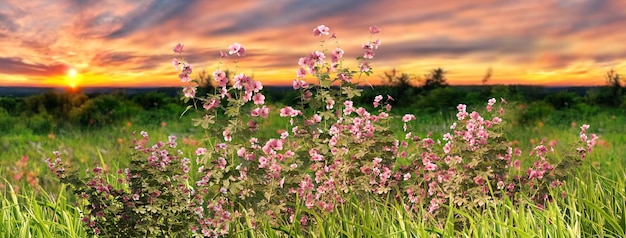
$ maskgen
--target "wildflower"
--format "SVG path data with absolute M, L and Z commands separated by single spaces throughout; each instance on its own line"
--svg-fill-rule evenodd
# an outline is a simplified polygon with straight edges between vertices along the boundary
M 338 78 L 343 81 L 345 82 L 349 82 L 353 79 L 349 77 L 350 76 L 344 73 L 340 73 L 336 75 L 338 76 Z
M 319 51 L 316 51 L 312 53 L 311 52 L 310 59 L 313 62 L 317 62 L 319 64 L 324 64 L 325 55 L 324 53 Z
M 173 49 L 174 52 L 177 53 L 181 54 L 183 51 L 183 49 L 184 45 L 180 43 L 178 43 Z
M 381 43 L 380 39 L 375 40 L 377 41 L 372 42 L 372 45 L 374 49 L 378 49 Z
M 196 93 L 196 88 L 191 86 L 186 86 L 185 88 L 184 86 L 183 92 L 185 97 L 190 98 L 194 97 Z
M 405 114 L 402 119 L 404 123 L 411 121 L 411 120 L 415 120 L 417 118 L 412 114 Z
M 371 34 L 376 34 L 380 33 L 380 31 L 378 27 L 376 26 L 370 26 L 369 29 Z
M 330 110 L 334 108 L 333 107 L 335 103 L 335 101 L 331 98 L 330 97 L 327 101 L 326 105 L 326 109 Z
M 231 55 L 236 54 L 239 56 L 244 56 L 246 51 L 246 49 L 238 43 L 236 41 L 235 43 L 229 46 L 229 54 Z
M 196 155 L 198 156 L 206 154 L 209 151 L 205 148 L 199 147 L 201 148 L 197 148 L 195 152 Z
M 296 72 L 297 74 L 297 78 L 303 78 L 305 77 L 307 72 L 306 71 L 304 68 L 300 67 Z M 294 84 L 294 89 L 297 89 L 295 85 Z
M 359 64 L 360 71 L 363 72 L 367 72 L 371 70 L 369 63 L 370 62 L 363 62 Z
M 230 130 L 227 129 L 223 131 L 222 134 L 224 136 L 224 140 L 229 142 L 232 141 L 232 138 Z
M 338 59 L 343 57 L 344 53 L 344 51 L 340 48 L 336 48 L 336 49 L 332 51 L 332 56 L 334 56 L 338 58 Z
M 260 105 L 264 104 L 265 96 L 262 94 L 258 93 L 253 96 L 253 98 L 254 104 L 259 105 Z
M 314 36 L 320 36 L 321 34 L 328 35 L 329 35 L 329 27 L 328 27 L 324 25 L 320 25 L 313 29 Z
M 370 49 L 366 49 L 364 53 L 363 58 L 368 59 L 373 59 L 373 58 L 375 54 L 375 52 L 374 51 Z
M 172 63 L 172 64 L 178 71 L 180 63 L 177 58 L 173 58 Z
M 218 84 L 219 87 L 225 87 L 228 81 L 227 76 L 226 78 L 226 74 L 224 71 L 217 69 L 213 74 L 214 80 L 219 83 Z

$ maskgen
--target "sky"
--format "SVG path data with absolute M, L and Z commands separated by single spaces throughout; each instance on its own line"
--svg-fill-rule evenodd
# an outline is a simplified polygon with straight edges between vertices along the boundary
M 171 62 L 175 54 L 172 49 L 176 43 L 185 44 L 184 57 L 194 68 L 193 79 L 203 70 L 210 74 L 219 67 L 251 75 L 266 85 L 288 85 L 295 77 L 299 58 L 321 49 L 320 38 L 313 35 L 313 29 L 320 24 L 326 25 L 337 37 L 338 44 L 345 52 L 345 66 L 356 66 L 356 57 L 362 55 L 361 44 L 379 38 L 381 43 L 371 64 L 375 72 L 366 81 L 376 84 L 384 73 L 393 69 L 420 79 L 431 70 L 440 67 L 447 71 L 448 83 L 455 85 L 479 84 L 490 70 L 489 84 L 584 85 L 605 85 L 605 73 L 611 69 L 626 75 L 626 0 L 466 0 L 444 1 L 418 0 L 344 0 L 340 1 L 306 0 L 210 0 L 28 0 L 1 0 L 0 5 L 0 86 L 58 87 L 70 86 L 153 87 L 182 85 Z M 245 56 L 220 59 L 219 51 L 226 51 L 236 41 L 248 49 Z M 374 25 L 381 29 L 380 35 L 370 35 L 368 27 Z M 326 40 L 323 47 L 330 50 L 336 47 L 335 40 Z

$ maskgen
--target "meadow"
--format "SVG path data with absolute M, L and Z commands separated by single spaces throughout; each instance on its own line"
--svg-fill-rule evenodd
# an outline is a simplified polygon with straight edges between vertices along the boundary
M 624 237 L 626 228 L 625 193 L 626 136 L 623 125 L 626 121 L 623 112 L 618 108 L 604 108 L 597 113 L 586 115 L 573 109 L 556 110 L 529 121 L 520 119 L 522 103 L 510 102 L 515 105 L 508 135 L 526 152 L 543 140 L 557 139 L 557 147 L 564 147 L 577 139 L 576 134 L 580 125 L 587 122 L 601 138 L 599 145 L 572 178 L 566 181 L 565 186 L 552 190 L 553 194 L 566 193 L 565 198 L 556 199 L 544 208 L 507 203 L 490 205 L 484 210 L 449 210 L 448 217 L 462 216 L 469 220 L 467 226 L 455 227 L 453 219 L 442 225 L 422 220 L 420 214 L 411 213 L 404 209 L 402 203 L 390 198 L 385 200 L 375 197 L 364 200 L 354 197 L 343 204 L 335 211 L 315 213 L 311 227 L 306 228 L 295 225 L 277 224 L 262 220 L 252 228 L 245 220 L 232 223 L 230 235 L 241 237 L 276 237 L 289 236 L 324 237 L 566 237 Z M 191 126 L 191 115 L 179 117 L 184 108 L 179 102 L 178 107 L 169 106 L 175 113 L 164 110 L 143 110 L 131 116 L 125 116 L 100 126 L 60 125 L 43 132 L 31 129 L 11 131 L 2 135 L 0 143 L 2 150 L 0 156 L 2 184 L 0 237 L 86 237 L 87 233 L 81 221 L 82 212 L 68 186 L 60 184 L 48 171 L 43 159 L 52 157 L 51 151 L 59 151 L 81 171 L 96 165 L 106 166 L 114 170 L 128 166 L 134 134 L 144 130 L 154 138 L 166 138 L 172 134 L 180 138 L 179 148 L 190 155 L 202 142 L 203 130 Z M 453 114 L 414 111 L 418 118 L 410 123 L 417 133 L 427 134 L 431 131 L 437 139 L 455 120 Z M 268 124 L 259 127 L 269 137 L 287 121 L 272 112 Z M 393 126 L 398 135 L 402 134 L 401 122 Z M 409 113 L 413 108 L 405 107 L 397 109 Z
M 300 59 L 293 90 L 272 90 L 250 76 L 217 69 L 212 76 L 192 79 L 192 66 L 184 61 L 182 43 L 172 49 L 178 55 L 171 62 L 182 82 L 189 83 L 174 96 L 158 92 L 130 95 L 120 92 L 88 95 L 78 92 L 58 93 L 50 92 L 21 98 L 9 97 L 0 99 L 0 127 L 4 132 L 0 140 L 1 186 L 0 237 L 363 237 L 626 237 L 626 181 L 625 92 L 619 75 L 610 73 L 607 87 L 541 93 L 537 87 L 504 86 L 458 87 L 447 86 L 444 69 L 434 69 L 419 86 L 406 75 L 386 74 L 388 86 L 361 87 L 363 78 L 372 74 L 370 63 L 381 41 L 372 39 L 362 46 L 364 55 L 358 58 L 358 71 L 342 68 L 343 49 L 316 51 Z M 221 57 L 242 57 L 247 50 L 236 42 Z M 322 24 L 312 31 L 324 46 L 324 36 L 335 37 Z M 304 80 L 309 74 L 318 79 L 315 85 Z M 375 27 L 369 27 L 372 36 L 381 32 Z M 323 61 L 329 53 L 330 63 Z

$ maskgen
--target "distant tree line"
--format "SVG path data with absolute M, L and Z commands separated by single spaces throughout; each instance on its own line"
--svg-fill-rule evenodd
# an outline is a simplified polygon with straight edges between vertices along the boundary
M 504 98 L 527 106 L 521 107 L 520 122 L 528 122 L 556 110 L 573 110 L 580 114 L 592 114 L 603 108 L 626 109 L 626 90 L 623 76 L 612 70 L 606 73 L 606 87 L 583 87 L 553 88 L 536 86 L 504 85 L 449 86 L 446 70 L 437 67 L 422 77 L 414 77 L 393 70 L 382 75 L 384 84 L 373 87 L 363 87 L 362 96 L 355 99 L 355 103 L 370 108 L 376 95 L 388 95 L 396 99 L 391 103 L 396 109 L 413 113 L 454 112 L 454 108 L 460 103 L 471 105 L 482 105 L 489 98 Z M 104 94 L 64 93 L 52 91 L 24 97 L 0 97 L 0 131 L 20 130 L 27 128 L 36 132 L 46 133 L 55 127 L 64 126 L 97 127 L 109 125 L 113 123 L 134 118 L 144 123 L 159 123 L 164 120 L 177 119 L 186 106 L 180 99 L 180 89 L 173 88 L 168 91 L 131 94 L 120 91 Z M 299 92 L 288 87 L 265 87 L 262 92 L 266 97 L 266 102 L 279 105 L 295 105 L 300 100 Z M 213 92 L 215 86 L 210 75 L 203 73 L 199 77 L 200 86 L 198 90 L 199 95 Z M 486 82 L 491 75 L 490 70 L 482 81 Z

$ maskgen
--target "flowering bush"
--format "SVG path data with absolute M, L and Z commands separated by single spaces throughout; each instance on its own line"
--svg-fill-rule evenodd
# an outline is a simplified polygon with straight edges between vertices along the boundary
M 87 177 L 83 179 L 78 176 L 78 171 L 72 170 L 68 164 L 62 161 L 60 152 L 54 152 L 56 159 L 47 159 L 49 169 L 64 183 L 73 185 L 75 195 L 84 202 L 86 212 L 81 220 L 88 228 L 88 233 L 105 237 L 128 237 L 155 236 L 184 237 L 188 236 L 192 213 L 189 207 L 191 196 L 191 192 L 188 182 L 188 176 L 190 160 L 183 157 L 181 152 L 175 149 L 177 145 L 175 136 L 170 136 L 168 142 L 158 142 L 151 146 L 146 146 L 149 138 L 147 132 L 141 132 L 142 138 L 135 143 L 135 153 L 128 168 L 124 170 L 118 170 L 116 175 L 109 174 L 108 170 L 100 166 L 87 171 Z
M 169 152 L 176 146 L 173 140 L 147 148 L 143 139 L 137 146 L 138 154 L 120 182 L 122 188 L 116 190 L 106 183 L 100 168 L 87 182 L 67 175 L 58 162 L 49 164 L 62 180 L 76 185 L 79 196 L 88 199 L 88 212 L 84 221 L 95 229 L 108 229 L 106 234 L 116 234 L 112 229 L 122 221 L 129 232 L 137 226 L 136 232 L 154 234 L 183 230 L 189 220 L 194 221 L 189 227 L 198 237 L 225 235 L 232 229 L 228 224 L 237 219 L 244 219 L 253 227 L 259 218 L 272 221 L 275 225 L 297 223 L 305 227 L 314 213 L 332 212 L 350 197 L 364 198 L 391 197 L 403 201 L 408 211 L 427 210 L 425 218 L 439 223 L 447 205 L 462 208 L 478 208 L 507 199 L 517 203 L 522 196 L 528 196 L 540 206 L 551 199 L 547 188 L 563 185 L 566 175 L 593 149 L 597 136 L 586 134 L 587 125 L 581 127 L 580 142 L 574 153 L 556 157 L 552 149 L 541 144 L 527 155 L 509 145 L 502 116 L 505 112 L 503 100 L 489 99 L 485 112 L 493 114 L 488 119 L 473 111 L 468 113 L 466 105 L 458 105 L 457 121 L 440 140 L 427 135 L 422 137 L 411 131 L 410 122 L 416 118 L 409 113 L 401 117 L 390 115 L 394 99 L 389 96 L 378 95 L 371 104 L 377 111 L 371 112 L 353 103 L 352 99 L 360 95 L 362 89 L 356 88 L 373 72 L 370 63 L 382 41 L 370 39 L 362 45 L 363 55 L 357 58 L 359 69 L 353 70 L 343 67 L 344 52 L 337 44 L 331 52 L 324 48 L 325 41 L 336 38 L 325 25 L 313 29 L 314 36 L 321 38 L 321 48 L 298 60 L 299 67 L 292 85 L 301 94 L 299 103 L 278 109 L 265 105 L 265 97 L 261 92 L 262 84 L 244 73 L 232 71 L 232 79 L 219 67 L 213 74 L 217 87 L 215 93 L 207 96 L 196 96 L 197 80 L 191 80 L 192 66 L 182 58 L 183 44 L 178 44 L 173 50 L 181 56 L 172 61 L 181 81 L 190 83 L 183 89 L 183 100 L 194 103 L 187 108 L 197 111 L 199 116 L 192 121 L 207 132 L 202 144 L 194 151 L 198 177 L 194 183 L 188 184 L 189 161 L 177 152 Z M 274 135 L 261 134 L 259 129 L 272 112 L 288 120 L 284 128 Z M 240 43 L 233 43 L 227 53 L 220 52 L 221 58 L 244 56 L 247 51 Z M 397 120 L 402 120 L 404 136 L 396 136 L 390 126 Z M 523 171 L 520 161 L 532 161 L 532 166 Z M 370 27 L 371 36 L 381 32 L 377 27 Z M 318 80 L 313 83 L 307 81 L 308 74 Z M 170 229 L 162 224 L 180 224 Z

